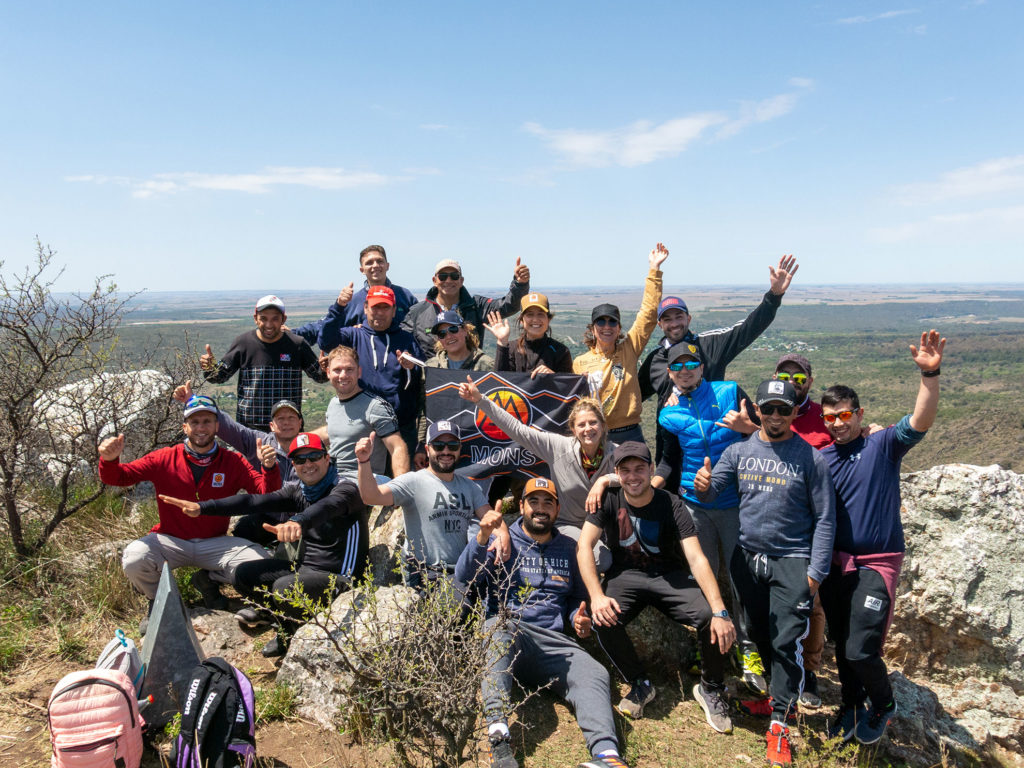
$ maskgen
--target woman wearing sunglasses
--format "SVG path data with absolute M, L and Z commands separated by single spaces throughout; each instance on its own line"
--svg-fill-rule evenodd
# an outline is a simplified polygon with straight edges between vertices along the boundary
M 608 426 L 610 443 L 617 445 L 627 441 L 645 442 L 640 425 L 642 403 L 638 375 L 639 358 L 656 326 L 658 305 L 661 299 L 662 287 L 661 266 L 670 253 L 661 242 L 649 253 L 649 268 L 640 309 L 628 333 L 622 334 L 619 308 L 611 304 L 600 304 L 592 310 L 592 323 L 588 325 L 583 340 L 589 350 L 573 360 L 573 372 L 587 377 L 591 393 L 601 404 Z

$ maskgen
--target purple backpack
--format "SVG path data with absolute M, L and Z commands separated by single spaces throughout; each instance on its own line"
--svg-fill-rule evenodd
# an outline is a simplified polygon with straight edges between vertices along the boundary
M 247 676 L 220 657 L 211 657 L 194 668 L 181 712 L 181 725 L 174 749 L 174 764 L 176 768 L 228 768 L 232 766 L 252 768 L 255 761 L 255 713 L 253 688 Z

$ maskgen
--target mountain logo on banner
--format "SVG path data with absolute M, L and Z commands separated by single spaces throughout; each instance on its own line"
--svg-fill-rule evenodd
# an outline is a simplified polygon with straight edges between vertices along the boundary
M 518 392 L 507 389 L 498 389 L 485 395 L 498 406 L 521 422 L 527 425 L 531 425 L 531 410 L 529 405 L 522 395 Z M 477 410 L 475 421 L 477 427 L 483 435 L 495 441 L 507 442 L 510 438 L 488 418 L 482 410 Z

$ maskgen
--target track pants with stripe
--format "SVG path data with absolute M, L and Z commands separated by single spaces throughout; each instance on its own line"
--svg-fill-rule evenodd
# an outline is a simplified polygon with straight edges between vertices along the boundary
M 794 711 L 803 688 L 804 675 L 802 642 L 808 633 L 812 604 L 812 597 L 807 579 L 808 558 L 797 557 L 783 558 L 754 553 L 737 546 L 730 565 L 733 581 L 740 596 L 748 633 L 771 672 L 770 693 L 773 699 L 773 719 L 785 724 L 787 715 Z
M 282 628 L 290 636 L 302 623 L 302 611 L 292 606 L 284 596 L 296 583 L 300 583 L 306 595 L 317 601 L 328 595 L 332 574 L 338 587 L 343 583 L 340 577 L 335 574 L 308 566 L 297 566 L 290 561 L 281 559 L 268 559 L 245 563 L 237 569 L 235 576 L 235 586 L 243 596 L 258 603 L 264 603 L 268 598 L 262 594 L 261 587 L 271 591 L 275 608 L 290 617 L 284 620 Z

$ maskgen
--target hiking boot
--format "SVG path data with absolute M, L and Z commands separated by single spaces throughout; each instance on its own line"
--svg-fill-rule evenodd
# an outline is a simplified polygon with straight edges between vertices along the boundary
M 767 760 L 771 768 L 783 768 L 792 764 L 792 755 L 789 740 L 789 729 L 784 725 L 776 721 L 773 721 L 766 735 L 767 745 Z
M 630 768 L 619 756 L 604 756 L 606 757 L 595 758 L 584 763 L 579 764 L 578 768 Z
M 489 738 L 490 750 L 489 748 L 490 764 L 491 768 L 520 768 L 519 764 L 514 755 L 514 751 L 512 747 L 510 734 L 496 734 Z
M 881 709 L 872 706 L 866 717 L 859 720 L 856 725 L 855 736 L 862 745 L 874 744 L 880 740 L 888 723 L 897 712 L 897 706 L 894 699 L 889 706 Z
M 853 705 L 842 704 L 828 725 L 827 734 L 830 739 L 841 737 L 844 743 L 850 741 L 855 735 L 857 724 L 866 718 L 867 714 L 863 704 Z
M 706 720 L 713 729 L 720 733 L 731 733 L 733 728 L 728 706 L 721 693 L 713 690 L 709 691 L 704 689 L 699 682 L 693 689 L 694 698 L 699 703 L 705 714 Z
M 288 641 L 280 635 L 275 635 L 275 637 L 264 645 L 261 651 L 262 655 L 267 658 L 272 658 L 284 656 L 286 654 L 288 646 Z
M 804 689 L 799 698 L 799 703 L 807 707 L 813 708 L 817 708 L 821 706 L 822 702 L 818 692 L 818 686 L 815 673 L 809 671 L 805 673 Z
M 638 680 L 632 684 L 629 692 L 622 698 L 615 709 L 624 716 L 634 719 L 642 718 L 645 706 L 656 697 L 656 688 L 645 680 Z
M 246 606 L 235 613 L 235 617 L 240 625 L 250 628 L 254 628 L 269 625 L 271 622 L 269 618 L 265 613 L 254 608 Z
M 191 585 L 200 592 L 204 606 L 208 609 L 225 610 L 228 608 L 228 600 L 220 593 L 220 586 L 210 578 L 209 571 L 205 570 L 198 570 L 193 575 L 191 579 Z
M 767 695 L 768 690 L 764 675 L 765 670 L 759 653 L 756 649 L 752 649 L 744 651 L 737 647 L 737 652 L 738 663 L 742 671 L 742 681 L 746 687 L 759 696 Z
M 149 619 L 154 605 L 155 600 L 149 600 L 147 614 L 139 623 L 138 629 L 140 637 L 145 636 L 148 630 Z

